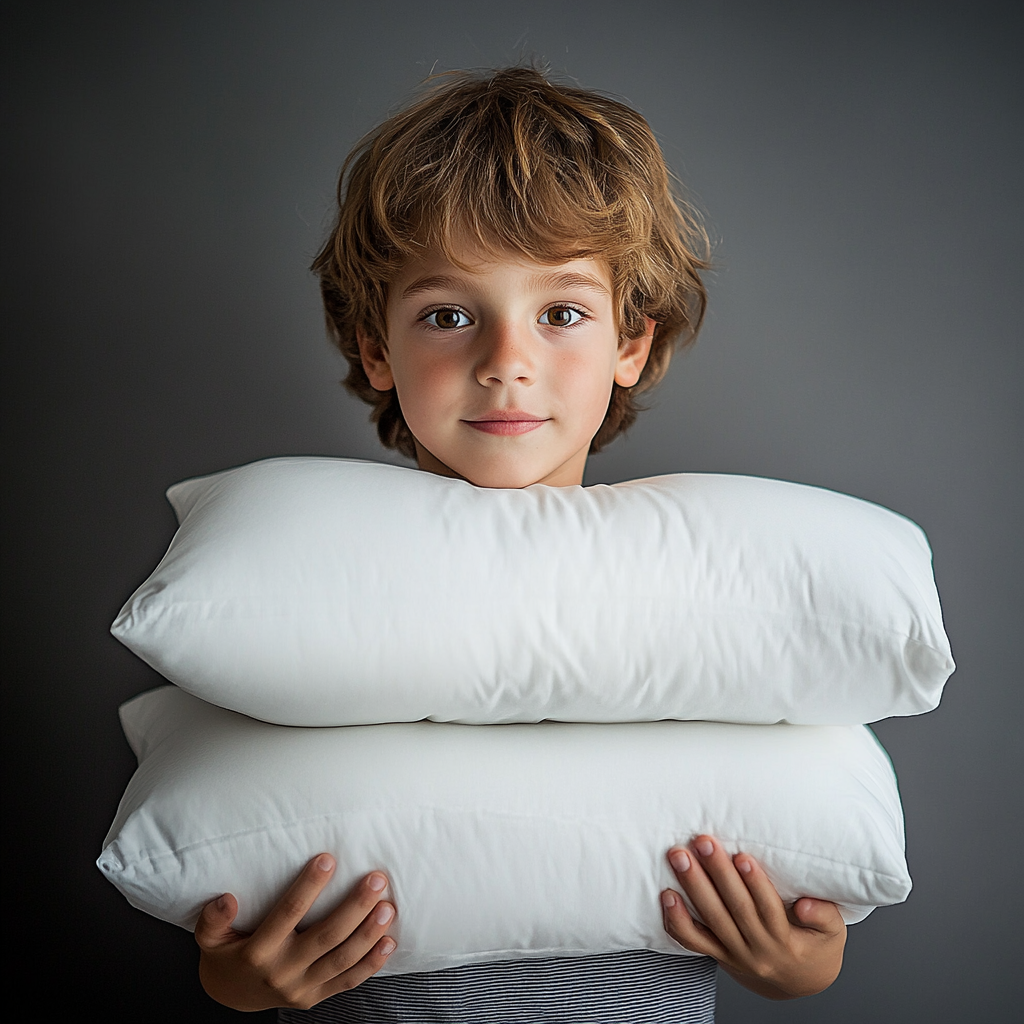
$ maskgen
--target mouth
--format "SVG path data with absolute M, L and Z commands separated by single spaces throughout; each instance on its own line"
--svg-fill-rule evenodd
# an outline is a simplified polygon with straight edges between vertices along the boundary
M 503 436 L 511 436 L 524 434 L 537 429 L 550 419 L 536 416 L 519 410 L 512 410 L 497 410 L 489 411 L 479 418 L 463 420 L 470 427 L 484 433 Z

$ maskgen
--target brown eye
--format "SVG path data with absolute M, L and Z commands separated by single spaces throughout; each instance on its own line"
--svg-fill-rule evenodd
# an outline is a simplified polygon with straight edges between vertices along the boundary
M 471 323 L 470 318 L 463 311 L 453 308 L 447 308 L 434 311 L 423 318 L 426 323 L 442 329 L 452 329 L 467 326 Z
M 548 309 L 541 317 L 541 322 L 552 326 L 565 327 L 571 326 L 583 319 L 583 315 L 577 310 L 571 307 L 565 306 L 556 306 Z

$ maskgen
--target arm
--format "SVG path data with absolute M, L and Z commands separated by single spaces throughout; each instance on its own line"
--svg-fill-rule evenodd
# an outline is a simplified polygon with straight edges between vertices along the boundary
M 195 935 L 201 950 L 199 973 L 202 986 L 213 999 L 235 1009 L 249 1011 L 280 1007 L 307 1009 L 331 995 L 353 988 L 378 971 L 395 947 L 394 939 L 382 935 L 394 916 L 394 906 L 379 899 L 388 881 L 378 872 L 365 877 L 326 919 L 299 933 L 295 928 L 335 872 L 335 860 L 322 853 L 308 863 L 289 890 L 251 936 L 231 928 L 239 907 L 234 896 L 228 893 L 206 905 L 197 923 Z
M 788 912 L 770 880 L 754 859 L 743 852 L 731 858 L 711 836 L 697 836 L 689 849 L 677 847 L 669 851 L 669 861 L 680 884 L 705 924 L 695 921 L 678 893 L 668 889 L 661 894 L 666 931 L 678 942 L 693 952 L 713 956 L 736 981 L 753 991 L 770 999 L 786 999 L 818 993 L 828 987 L 840 973 L 847 929 L 835 904 L 808 898 L 799 899 Z

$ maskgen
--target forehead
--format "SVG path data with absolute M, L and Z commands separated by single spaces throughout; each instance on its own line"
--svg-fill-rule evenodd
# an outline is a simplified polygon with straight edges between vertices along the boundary
M 471 292 L 512 291 L 523 294 L 568 291 L 588 293 L 592 302 L 614 297 L 611 270 L 603 260 L 589 258 L 547 263 L 536 261 L 515 252 L 483 250 L 478 247 L 467 247 L 449 256 L 437 251 L 430 251 L 422 257 L 407 262 L 392 281 L 389 289 L 391 302 L 405 302 L 433 292 Z

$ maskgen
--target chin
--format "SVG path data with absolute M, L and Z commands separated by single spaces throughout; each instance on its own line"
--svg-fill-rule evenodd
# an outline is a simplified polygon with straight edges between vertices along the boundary
M 544 479 L 544 475 L 538 476 L 528 473 L 490 472 L 485 471 L 481 473 L 464 474 L 464 479 L 478 487 L 494 489 L 520 489 L 539 482 Z
M 519 451 L 520 459 L 510 451 L 503 452 L 455 451 L 446 452 L 449 459 L 445 460 L 417 441 L 419 469 L 465 480 L 478 487 L 492 489 L 520 489 L 540 483 L 556 486 L 582 485 L 582 464 L 577 466 L 578 459 L 574 456 L 564 462 L 551 463 L 551 459 L 531 459 L 528 452 Z M 438 445 L 434 451 L 444 451 L 444 445 Z
M 557 472 L 558 467 L 552 467 L 545 464 L 536 464 L 528 460 L 507 460 L 499 458 L 490 458 L 484 460 L 466 459 L 462 465 L 453 467 L 459 475 L 476 486 L 494 489 L 520 489 L 543 481 Z

